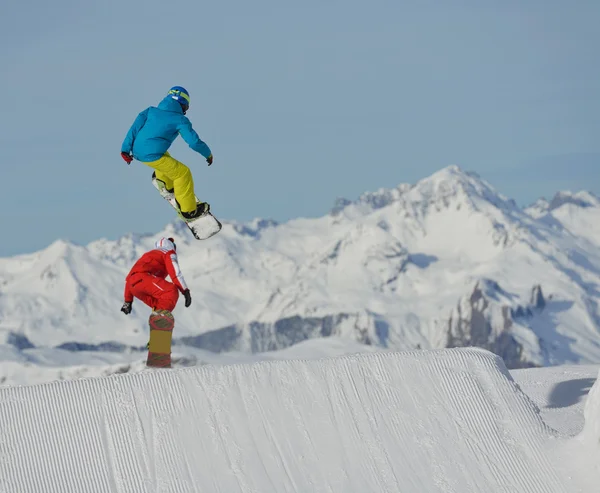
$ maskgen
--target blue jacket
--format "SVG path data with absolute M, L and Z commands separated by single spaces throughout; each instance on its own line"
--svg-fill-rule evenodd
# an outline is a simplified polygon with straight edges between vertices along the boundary
M 188 118 L 184 115 L 180 104 L 169 96 L 166 96 L 157 107 L 149 107 L 138 115 L 128 132 L 122 145 L 121 152 L 132 153 L 134 158 L 143 162 L 151 162 L 160 159 L 169 148 L 179 134 L 191 148 L 206 158 L 211 154 L 210 148 L 202 141 L 194 130 Z

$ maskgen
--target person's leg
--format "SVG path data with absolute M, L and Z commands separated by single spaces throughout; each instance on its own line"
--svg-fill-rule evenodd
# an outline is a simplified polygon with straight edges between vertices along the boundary
M 160 310 L 172 311 L 175 307 L 179 296 L 179 292 L 176 286 L 165 279 L 158 278 L 150 274 L 144 273 L 134 275 L 131 280 L 131 292 L 133 296 L 141 300 L 155 311 Z
M 197 207 L 192 174 L 188 167 L 182 163 L 176 160 L 167 152 L 165 155 L 156 161 L 143 163 L 155 170 L 156 179 L 164 182 L 166 190 L 174 190 L 175 198 L 179 206 L 182 213 L 187 213 L 194 212 Z
M 153 311 L 173 311 L 177 303 L 179 296 L 179 292 L 176 285 L 164 279 L 157 279 L 156 285 L 157 289 L 154 294 L 156 300 L 156 304 Z
M 141 301 L 152 309 L 154 309 L 157 300 L 154 298 L 153 293 L 155 289 L 150 282 L 155 277 L 145 273 L 139 273 L 134 275 L 126 281 L 129 283 L 131 292 L 133 296 Z
M 179 295 L 177 287 L 173 283 L 149 275 L 149 279 L 143 284 L 143 289 L 153 300 L 153 310 L 149 318 L 150 334 L 148 346 L 148 352 L 146 364 L 149 367 L 156 367 L 167 368 L 171 367 L 171 351 L 172 333 L 174 326 L 174 319 L 172 312 L 176 305 Z
M 174 192 L 173 184 L 171 180 L 167 177 L 159 173 L 160 178 L 157 177 L 157 173 L 158 172 L 154 171 L 152 177 L 152 182 L 155 187 L 159 192 L 163 198 L 169 200 L 175 197 Z

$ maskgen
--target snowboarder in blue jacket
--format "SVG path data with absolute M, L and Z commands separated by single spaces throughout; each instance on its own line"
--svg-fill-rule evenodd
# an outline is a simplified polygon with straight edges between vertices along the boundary
M 213 161 L 212 152 L 206 143 L 202 141 L 194 129 L 189 119 L 185 116 L 190 104 L 190 97 L 188 91 L 182 87 L 176 86 L 170 89 L 166 97 L 159 103 L 158 107 L 150 107 L 139 113 L 124 139 L 121 149 L 121 157 L 129 164 L 135 159 L 154 169 L 153 182 L 165 198 L 175 197 L 182 217 L 189 220 L 194 219 L 208 212 L 211 206 L 205 202 L 197 202 L 192 175 L 188 167 L 170 156 L 168 149 L 179 134 L 191 148 L 205 157 L 209 167 Z

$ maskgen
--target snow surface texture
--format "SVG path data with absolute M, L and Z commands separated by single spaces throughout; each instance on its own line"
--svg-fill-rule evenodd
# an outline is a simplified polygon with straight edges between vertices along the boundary
M 281 224 L 259 219 L 247 224 L 226 222 L 221 233 L 205 242 L 197 242 L 179 220 L 153 235 L 130 235 L 115 241 L 99 240 L 83 247 L 59 240 L 41 252 L 0 259 L 0 350 L 11 366 L 0 365 L 0 378 L 10 379 L 4 368 L 14 374 L 28 366 L 53 362 L 77 360 L 55 347 L 72 351 L 96 351 L 96 358 L 115 364 L 132 362 L 131 352 L 146 345 L 148 308 L 137 301 L 129 318 L 120 313 L 124 278 L 132 263 L 161 236 L 176 237 L 181 266 L 192 292 L 193 305 L 186 310 L 181 302 L 175 310 L 177 351 L 185 353 L 184 346 L 215 352 L 258 353 L 288 348 L 308 339 L 336 336 L 353 343 L 394 350 L 431 349 L 459 346 L 480 346 L 500 355 L 509 368 L 566 364 L 599 364 L 600 360 L 600 201 L 588 192 L 563 193 L 523 210 L 479 177 L 452 165 L 417 183 L 365 194 L 355 201 L 340 200 L 330 214 L 314 219 L 301 218 Z M 155 206 L 163 207 L 159 195 Z M 134 359 L 144 359 L 138 351 Z
M 585 420 L 584 429 L 580 437 L 581 441 L 587 449 L 588 453 L 581 465 L 582 470 L 587 470 L 592 473 L 598 478 L 600 478 L 600 379 L 598 379 L 590 391 L 586 401 L 584 414 Z M 598 489 L 598 482 L 596 482 L 596 489 Z
M 569 365 L 562 366 L 528 369 L 512 370 L 510 374 L 526 395 L 528 395 L 539 409 L 544 422 L 557 431 L 561 435 L 567 437 L 578 435 L 583 429 L 585 422 L 584 411 L 588 394 L 596 380 L 600 369 L 600 365 Z
M 34 386 L 0 389 L 0 492 L 135 492 L 178 491 L 242 492 L 265 491 L 290 492 L 484 492 L 591 492 L 586 483 L 593 478 L 574 477 L 569 469 L 574 457 L 560 457 L 561 443 L 541 419 L 534 404 L 518 389 L 500 358 L 482 349 L 458 349 L 437 351 L 385 352 L 316 360 L 296 360 L 170 370 L 159 370 L 95 379 L 85 379 Z
M 57 380 L 66 380 L 78 378 L 106 376 L 123 373 L 135 373 L 145 370 L 146 352 L 133 352 L 125 353 L 94 351 L 74 351 L 36 348 L 21 350 L 8 346 L 0 347 L 1 371 L 0 386 L 26 385 L 45 383 Z M 377 348 L 333 337 L 322 339 L 314 339 L 301 342 L 285 349 L 254 354 L 235 352 L 217 354 L 209 351 L 186 347 L 178 348 L 173 354 L 173 363 L 176 368 L 192 366 L 250 363 L 267 360 L 313 359 L 365 352 L 375 352 Z

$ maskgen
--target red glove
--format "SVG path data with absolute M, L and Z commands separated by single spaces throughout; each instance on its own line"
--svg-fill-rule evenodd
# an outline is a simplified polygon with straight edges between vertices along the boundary
M 133 159 L 131 155 L 130 154 L 125 152 L 121 152 L 121 157 L 126 161 L 128 165 L 132 162 Z

